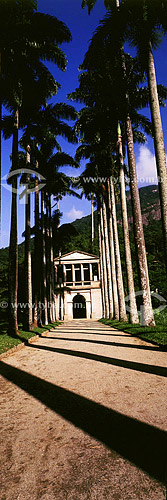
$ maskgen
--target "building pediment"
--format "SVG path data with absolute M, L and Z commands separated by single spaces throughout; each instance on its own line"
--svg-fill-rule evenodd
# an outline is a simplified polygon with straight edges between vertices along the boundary
M 99 259 L 99 257 L 95 255 L 90 254 L 85 252 L 79 251 L 73 251 L 66 254 L 59 256 L 55 258 L 55 262 L 67 263 L 72 262 L 91 262 L 98 261 Z

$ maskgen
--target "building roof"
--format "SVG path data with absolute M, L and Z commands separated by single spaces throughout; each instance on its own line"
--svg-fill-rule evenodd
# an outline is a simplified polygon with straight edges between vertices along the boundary
M 99 260 L 99 257 L 96 255 L 95 255 L 82 251 L 75 250 L 65 254 L 60 255 L 62 256 L 58 256 L 53 260 L 55 261 L 64 260 L 62 261 L 83 260 Z

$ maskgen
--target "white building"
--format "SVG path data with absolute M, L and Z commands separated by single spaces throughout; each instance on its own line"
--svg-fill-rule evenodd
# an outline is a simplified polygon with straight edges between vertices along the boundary
M 99 261 L 99 257 L 80 251 L 74 251 L 63 255 L 59 255 L 54 261 L 56 280 L 55 298 L 56 306 L 56 318 L 63 320 L 69 320 L 81 318 L 94 319 L 100 319 L 102 316 L 102 305 Z

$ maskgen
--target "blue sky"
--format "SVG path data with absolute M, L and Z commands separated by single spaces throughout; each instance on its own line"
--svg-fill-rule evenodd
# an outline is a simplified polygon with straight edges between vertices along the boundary
M 66 97 L 68 93 L 73 91 L 78 85 L 78 77 L 79 73 L 78 68 L 82 61 L 85 53 L 88 47 L 91 36 L 98 24 L 99 20 L 103 18 L 106 13 L 103 0 L 98 0 L 90 16 L 88 14 L 87 9 L 81 10 L 81 0 L 38 0 L 38 10 L 49 14 L 54 15 L 67 24 L 71 31 L 73 39 L 71 44 L 65 44 L 61 46 L 67 56 L 68 63 L 66 72 L 62 73 L 53 64 L 47 65 L 56 79 L 61 85 L 61 90 L 57 93 L 56 102 L 66 102 Z M 156 173 L 153 141 L 149 138 L 145 146 L 135 146 L 138 176 L 140 177 L 139 187 L 151 183 L 143 180 L 143 176 L 148 177 L 155 177 Z M 60 223 L 69 222 L 90 213 L 90 204 L 86 199 L 79 200 L 75 198 L 66 196 L 60 203 L 60 211 L 64 213 Z M 2 186 L 2 227 L 1 248 L 9 245 L 10 219 L 11 194 Z M 155 60 L 158 83 L 162 83 L 167 86 L 167 69 L 166 46 L 166 41 L 164 41 L 159 49 L 155 54 Z M 10 157 L 12 144 L 10 140 L 2 143 L 2 177 L 8 173 L 10 166 Z M 18 203 L 18 239 L 19 243 L 23 241 L 22 234 L 24 227 L 24 205 Z M 165 141 L 165 146 L 167 150 L 167 109 L 161 109 Z M 73 156 L 75 152 L 75 147 L 66 141 L 61 140 L 62 149 Z M 77 170 L 67 167 L 65 171 L 68 175 L 79 175 L 83 168 Z M 32 195 L 32 225 L 33 223 L 33 212 L 34 208 Z M 146 110 L 147 115 L 149 116 L 149 110 Z

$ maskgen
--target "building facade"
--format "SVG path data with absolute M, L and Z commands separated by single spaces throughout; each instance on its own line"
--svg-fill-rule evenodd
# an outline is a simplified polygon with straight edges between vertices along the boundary
M 55 293 L 56 317 L 61 320 L 69 320 L 82 318 L 83 319 L 100 319 L 102 316 L 102 303 L 100 278 L 99 257 L 79 251 L 74 251 L 63 255 L 59 255 L 54 261 L 56 281 Z

